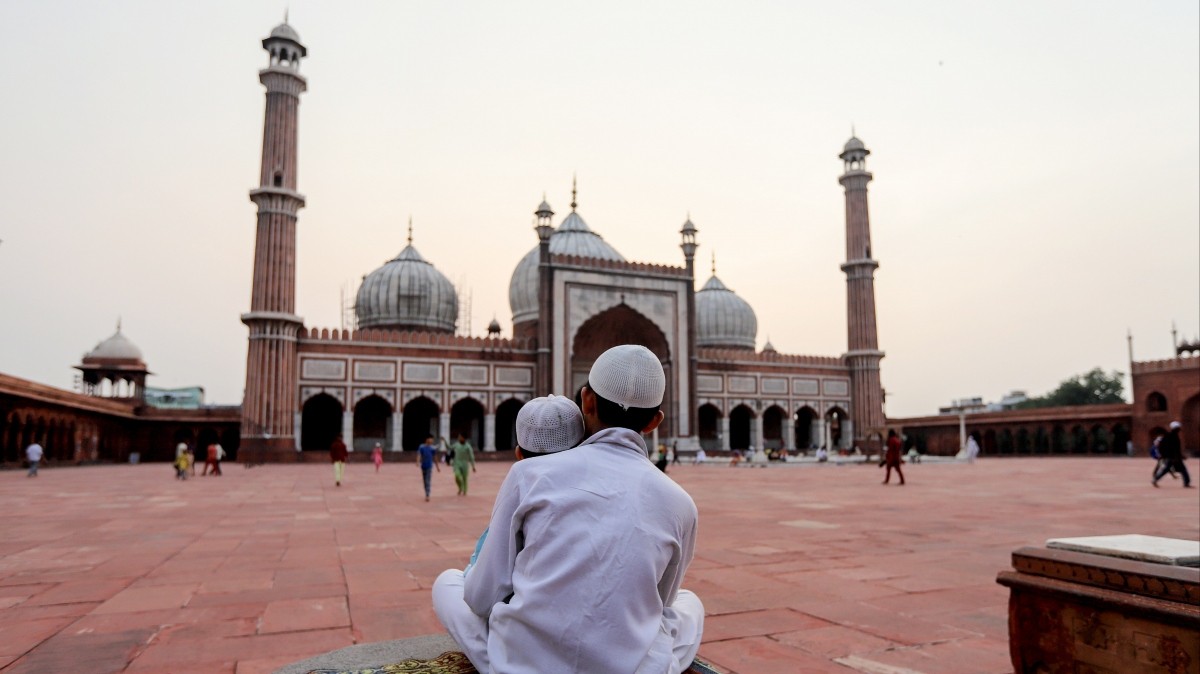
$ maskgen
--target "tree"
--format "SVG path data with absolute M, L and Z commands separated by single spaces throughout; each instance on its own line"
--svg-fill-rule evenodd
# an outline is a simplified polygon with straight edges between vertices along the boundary
M 1062 406 L 1119 403 L 1124 402 L 1123 391 L 1123 373 L 1114 370 L 1108 373 L 1097 367 L 1084 374 L 1075 376 L 1065 380 L 1053 391 L 1043 396 L 1030 398 L 1016 406 L 1021 409 Z

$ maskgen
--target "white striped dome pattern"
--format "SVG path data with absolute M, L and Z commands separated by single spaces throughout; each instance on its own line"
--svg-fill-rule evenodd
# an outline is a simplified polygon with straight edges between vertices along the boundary
M 696 324 L 696 341 L 698 347 L 739 348 L 755 349 L 756 345 L 757 321 L 755 313 L 749 304 L 726 286 L 714 275 L 695 296 Z
M 576 212 L 571 211 L 550 237 L 550 253 L 560 255 L 570 255 L 619 261 L 625 260 L 616 250 L 590 229 L 586 223 Z M 509 297 L 514 324 L 538 319 L 539 249 L 536 245 L 532 250 L 523 257 L 515 269 L 510 282 Z
M 454 287 L 446 277 L 422 257 L 410 243 L 393 259 L 364 277 L 357 294 L 355 309 L 359 328 L 380 328 L 453 332 L 458 318 L 458 300 Z

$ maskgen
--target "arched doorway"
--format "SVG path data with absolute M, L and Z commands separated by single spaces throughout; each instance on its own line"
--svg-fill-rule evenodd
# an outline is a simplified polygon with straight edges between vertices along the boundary
M 820 442 L 818 426 L 815 422 L 818 418 L 818 414 L 810 407 L 806 406 L 799 409 L 794 415 L 795 429 L 795 444 L 798 449 L 805 449 L 816 448 Z
M 309 398 L 302 407 L 301 431 L 301 449 L 307 451 L 327 451 L 336 437 L 342 432 L 342 419 L 343 409 L 341 403 L 331 395 L 322 393 Z
M 390 450 L 392 437 L 392 405 L 378 395 L 369 395 L 358 402 L 354 408 L 353 432 L 354 436 L 352 446 L 355 451 L 371 452 L 375 443 L 379 443 L 386 451 Z
M 495 442 L 497 451 L 505 451 L 512 450 L 516 445 L 516 417 L 523 404 L 520 400 L 510 398 L 499 405 L 496 410 L 495 419 Z
M 755 417 L 751 409 L 745 405 L 739 405 L 730 412 L 729 418 L 730 448 L 735 449 L 746 450 L 753 444 L 752 421 Z
M 586 382 L 588 374 L 595 359 L 606 350 L 619 344 L 639 344 L 646 347 L 658 357 L 663 364 L 667 385 L 661 408 L 666 418 L 657 431 L 661 437 L 674 437 L 678 426 L 677 412 L 674 407 L 672 380 L 672 365 L 669 344 L 663 332 L 650 319 L 623 303 L 594 315 L 582 324 L 573 339 L 570 363 L 570 390 L 564 393 L 571 396 Z
M 825 416 L 825 420 L 828 425 L 828 432 L 829 436 L 826 443 L 830 449 L 840 448 L 841 449 L 848 448 L 850 439 L 845 433 L 848 414 L 840 407 L 834 406 L 828 410 Z
M 468 440 L 473 448 L 478 451 L 482 448 L 483 434 L 484 410 L 482 404 L 473 398 L 467 397 L 456 402 L 451 408 L 450 425 L 450 437 L 446 439 L 452 442 L 461 434 Z
M 416 451 L 428 435 L 438 436 L 438 421 L 439 409 L 436 403 L 422 395 L 412 400 L 405 405 L 402 412 L 403 420 L 402 447 L 403 451 Z
M 1181 409 L 1180 419 L 1182 426 L 1182 442 L 1185 456 L 1200 454 L 1200 415 L 1200 393 L 1186 400 Z
M 1111 453 L 1115 455 L 1128 453 L 1128 445 L 1131 437 L 1128 428 L 1123 424 L 1119 423 L 1114 425 L 1112 429 L 1113 441 L 1111 449 Z
M 780 407 L 772 405 L 765 410 L 762 416 L 763 434 L 763 449 L 780 449 L 784 447 L 785 441 L 785 434 L 784 430 L 786 414 Z
M 707 451 L 717 450 L 721 449 L 720 424 L 721 413 L 717 407 L 709 402 L 699 407 L 697 414 L 698 418 L 698 429 L 700 446 Z

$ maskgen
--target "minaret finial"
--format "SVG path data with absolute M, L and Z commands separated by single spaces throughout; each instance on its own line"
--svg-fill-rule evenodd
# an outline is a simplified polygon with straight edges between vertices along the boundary
M 119 315 L 117 320 L 116 327 L 116 332 L 119 333 L 121 332 L 121 322 L 122 324 L 121 316 Z
M 407 242 L 410 247 L 413 241 L 413 224 L 412 217 L 410 214 L 408 221 Z
M 712 256 L 712 261 L 711 266 L 712 274 L 715 278 L 716 271 L 715 252 L 716 251 L 713 251 Z
M 572 212 L 575 212 L 577 207 L 577 175 L 573 173 L 572 188 L 572 199 L 570 205 Z
M 856 132 L 854 123 L 852 121 L 852 137 L 856 137 Z

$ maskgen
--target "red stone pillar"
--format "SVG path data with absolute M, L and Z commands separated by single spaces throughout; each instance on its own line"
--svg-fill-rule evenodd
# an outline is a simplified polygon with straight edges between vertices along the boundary
M 878 264 L 872 257 L 867 197 L 867 186 L 874 176 L 865 169 L 865 159 L 870 153 L 859 139 L 851 137 L 840 156 L 845 161 L 845 173 L 838 179 L 845 189 L 846 209 L 846 262 L 840 267 L 847 275 L 848 350 L 845 357 L 850 370 L 853 442 L 864 449 L 878 449 L 881 443 L 871 436 L 884 434 L 883 396 L 879 366 L 884 354 L 878 347 L 873 277 Z
M 240 457 L 244 461 L 294 460 L 296 451 L 295 420 L 298 396 L 296 341 L 303 322 L 295 313 L 296 224 L 298 211 L 306 201 L 297 191 L 298 98 L 306 89 L 306 79 L 299 74 L 299 62 L 307 53 L 295 31 L 285 22 L 261 42 L 270 55 L 269 67 L 259 72 L 260 81 L 267 89 L 266 96 L 260 186 L 249 193 L 258 209 L 251 310 L 240 318 L 249 328 L 246 380 L 242 410 Z

